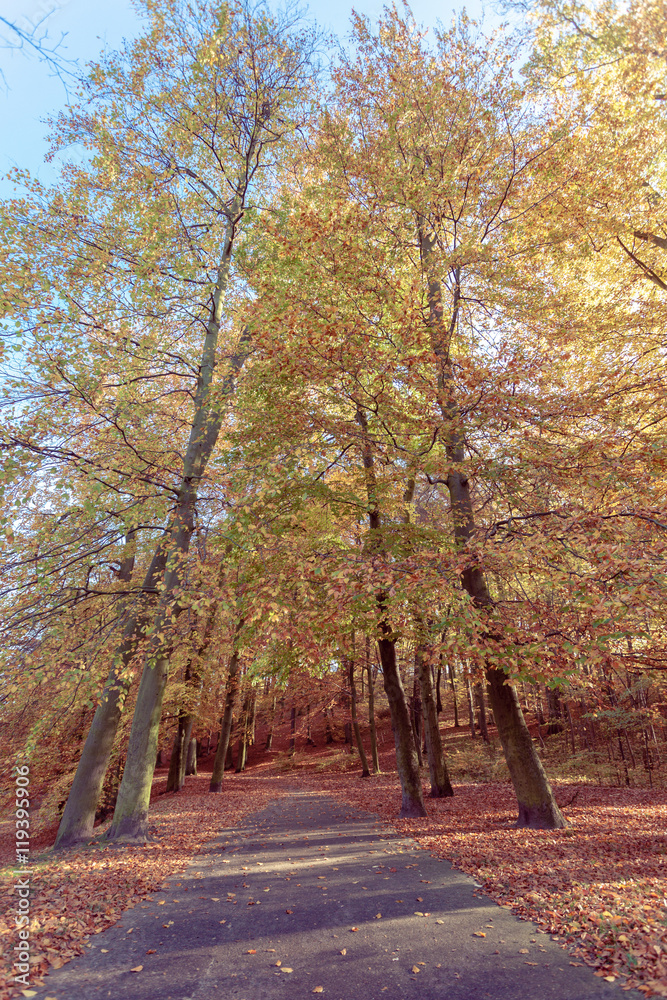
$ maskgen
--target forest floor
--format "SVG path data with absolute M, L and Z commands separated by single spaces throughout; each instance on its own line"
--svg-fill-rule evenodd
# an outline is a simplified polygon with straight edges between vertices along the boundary
M 269 753 L 253 747 L 245 773 L 225 775 L 222 795 L 207 793 L 211 758 L 201 761 L 199 775 L 189 777 L 180 793 L 165 795 L 166 770 L 156 771 L 151 815 L 153 840 L 143 846 L 105 845 L 102 825 L 90 846 L 55 856 L 49 849 L 57 829 L 53 825 L 31 835 L 31 989 L 19 990 L 11 984 L 14 938 L 14 870 L 6 867 L 0 874 L 6 911 L 0 917 L 3 969 L 0 973 L 0 997 L 33 996 L 49 982 L 42 979 L 49 969 L 58 969 L 90 945 L 91 936 L 118 922 L 123 912 L 138 905 L 185 868 L 222 829 L 230 829 L 291 789 L 318 791 L 376 814 L 403 836 L 410 836 L 429 855 L 444 859 L 475 878 L 479 897 L 488 897 L 549 934 L 563 946 L 571 966 L 589 965 L 597 976 L 624 989 L 636 988 L 647 996 L 667 996 L 667 791 L 621 788 L 579 782 L 553 781 L 557 797 L 572 827 L 558 831 L 517 830 L 513 825 L 516 813 L 512 789 L 507 781 L 456 782 L 453 799 L 427 800 L 428 819 L 398 820 L 400 793 L 387 738 L 381 756 L 382 775 L 361 779 L 357 760 L 343 745 L 304 747 L 290 759 L 280 738 Z M 8 828 L 4 838 L 5 858 L 10 861 L 13 839 Z

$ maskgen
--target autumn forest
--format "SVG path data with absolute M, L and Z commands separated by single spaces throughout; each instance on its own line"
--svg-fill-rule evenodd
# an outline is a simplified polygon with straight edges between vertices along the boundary
M 665 465 L 667 275 L 665 9 L 660 0 L 516 0 L 505 5 L 506 26 L 488 35 L 461 10 L 451 25 L 423 31 L 406 6 L 388 6 L 377 22 L 354 14 L 348 41 L 336 46 L 294 8 L 275 11 L 240 0 L 141 0 L 147 28 L 137 40 L 90 66 L 69 106 L 51 124 L 53 151 L 65 151 L 60 183 L 50 188 L 17 169 L 15 197 L 0 204 L 0 315 L 3 357 L 0 695 L 4 772 L 28 760 L 41 822 L 59 851 L 79 849 L 105 821 L 105 839 L 135 847 L 148 837 L 157 773 L 176 802 L 203 758 L 211 801 L 239 787 L 253 742 L 294 775 L 317 743 L 353 798 L 377 784 L 386 814 L 414 830 L 446 800 L 475 813 L 473 785 L 505 782 L 515 828 L 566 836 L 578 827 L 559 788 L 608 789 L 665 807 L 667 748 L 667 503 Z M 642 981 L 646 995 L 667 995 L 667 972 L 654 956 Z M 601 942 L 607 967 L 637 971 Z

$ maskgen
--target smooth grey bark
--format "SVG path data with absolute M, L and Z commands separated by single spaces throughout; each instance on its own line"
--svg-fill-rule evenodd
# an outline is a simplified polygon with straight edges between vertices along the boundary
M 128 609 L 118 648 L 85 742 L 59 827 L 55 845 L 55 849 L 64 849 L 89 840 L 93 833 L 95 817 L 121 716 L 125 698 L 131 682 L 129 667 L 136 655 L 144 630 L 150 619 L 156 598 L 157 588 L 165 570 L 167 555 L 167 538 L 165 534 L 153 557 L 134 604 Z M 130 582 L 134 560 L 134 554 L 130 557 L 123 557 L 122 567 L 125 582 Z
M 461 417 L 456 403 L 450 346 L 458 325 L 461 300 L 461 274 L 458 266 L 452 268 L 450 274 L 454 286 L 452 307 L 449 325 L 445 325 L 442 286 L 436 268 L 434 236 L 426 232 L 424 219 L 418 219 L 418 227 L 422 265 L 427 281 L 428 323 L 432 349 L 437 361 L 437 387 L 449 464 L 447 483 L 450 499 L 455 545 L 464 551 L 474 538 L 476 529 L 469 482 L 464 470 L 465 452 L 461 428 Z M 496 667 L 486 666 L 487 691 L 517 798 L 519 813 L 516 825 L 537 828 L 563 828 L 567 824 L 558 806 L 526 724 L 516 692 L 504 671 Z M 482 568 L 472 558 L 461 574 L 461 584 L 478 610 L 485 613 L 492 611 L 493 602 Z
M 434 695 L 428 654 L 429 650 L 420 644 L 415 651 L 415 666 L 420 680 L 423 709 L 423 719 L 425 732 L 431 789 L 431 798 L 450 797 L 454 795 L 445 758 L 438 722 L 437 710 Z

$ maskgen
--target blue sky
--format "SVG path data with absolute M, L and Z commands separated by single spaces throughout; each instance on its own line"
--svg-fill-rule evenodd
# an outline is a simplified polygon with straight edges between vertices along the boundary
M 10 195 L 14 187 L 3 177 L 12 166 L 27 168 L 46 182 L 55 179 L 55 166 L 45 163 L 47 126 L 42 121 L 65 104 L 66 96 L 62 83 L 50 73 L 49 68 L 27 52 L 1 48 L 0 63 L 5 82 L 0 82 L 0 198 Z M 26 28 L 39 22 L 45 15 L 50 37 L 56 41 L 65 33 L 61 52 L 65 57 L 79 59 L 81 64 L 95 59 L 103 47 L 116 48 L 124 38 L 133 38 L 140 30 L 141 22 L 131 0 L 1 0 L 0 13 L 9 20 Z M 343 37 L 348 30 L 352 3 L 321 0 L 313 0 L 308 5 L 309 14 L 322 26 Z M 417 20 L 425 25 L 433 25 L 439 20 L 448 26 L 454 13 L 465 4 L 456 0 L 413 0 L 411 7 Z M 359 0 L 354 5 L 358 12 L 374 17 L 382 10 L 382 0 Z M 465 7 L 472 16 L 480 18 L 485 0 L 467 0 Z

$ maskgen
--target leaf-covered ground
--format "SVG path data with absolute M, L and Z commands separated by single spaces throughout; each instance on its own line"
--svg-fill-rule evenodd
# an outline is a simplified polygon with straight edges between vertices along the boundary
M 397 815 L 400 797 L 395 773 L 363 780 L 354 772 L 322 775 L 309 769 L 281 775 L 274 767 L 257 767 L 243 775 L 226 775 L 222 795 L 208 795 L 208 774 L 188 778 L 181 794 L 157 797 L 150 814 L 158 838 L 146 847 L 100 846 L 35 861 L 32 874 L 31 937 L 35 987 L 49 966 L 59 967 L 84 949 L 88 938 L 116 921 L 122 912 L 161 886 L 165 877 L 183 869 L 205 842 L 279 794 L 285 785 L 317 788 L 375 813 L 418 841 L 427 850 L 477 878 L 484 893 L 556 935 L 571 952 L 571 961 L 590 964 L 598 975 L 621 980 L 626 987 L 634 986 L 649 996 L 667 996 L 667 846 L 664 835 L 667 818 L 667 793 L 559 784 L 557 797 L 573 827 L 553 832 L 514 830 L 515 806 L 511 786 L 501 783 L 456 785 L 453 800 L 427 800 L 428 820 L 399 821 Z M 0 998 L 19 994 L 10 984 L 13 931 L 12 871 L 0 874 L 6 911 L 0 918 L 4 967 L 0 975 Z M 165 786 L 163 777 L 158 778 L 155 791 Z
M 263 806 L 276 792 L 270 780 L 243 776 L 225 776 L 224 795 L 208 794 L 209 775 L 187 778 L 186 787 L 178 794 L 158 798 L 151 807 L 151 819 L 157 839 L 144 847 L 103 845 L 34 859 L 31 875 L 30 942 L 33 986 L 47 985 L 40 978 L 51 967 L 58 968 L 83 951 L 90 936 L 98 933 L 118 920 L 122 912 L 161 887 L 165 878 L 185 868 L 204 844 L 214 838 L 220 830 L 234 825 L 245 815 Z M 12 888 L 16 880 L 13 869 L 0 872 L 0 887 L 4 903 L 0 918 L 0 999 L 29 994 L 12 984 L 13 948 L 16 942 Z M 165 784 L 162 777 L 156 784 Z
M 516 830 L 516 808 L 511 786 L 499 783 L 456 785 L 454 799 L 427 800 L 428 820 L 397 820 L 398 784 L 394 774 L 365 781 L 326 780 L 328 790 L 345 800 L 375 812 L 437 856 L 451 861 L 454 866 L 474 876 L 485 894 L 557 936 L 571 952 L 573 962 L 582 961 L 594 968 L 597 976 L 622 980 L 626 988 L 636 987 L 648 996 L 667 996 L 667 793 L 561 784 L 556 795 L 573 827 L 557 831 Z

